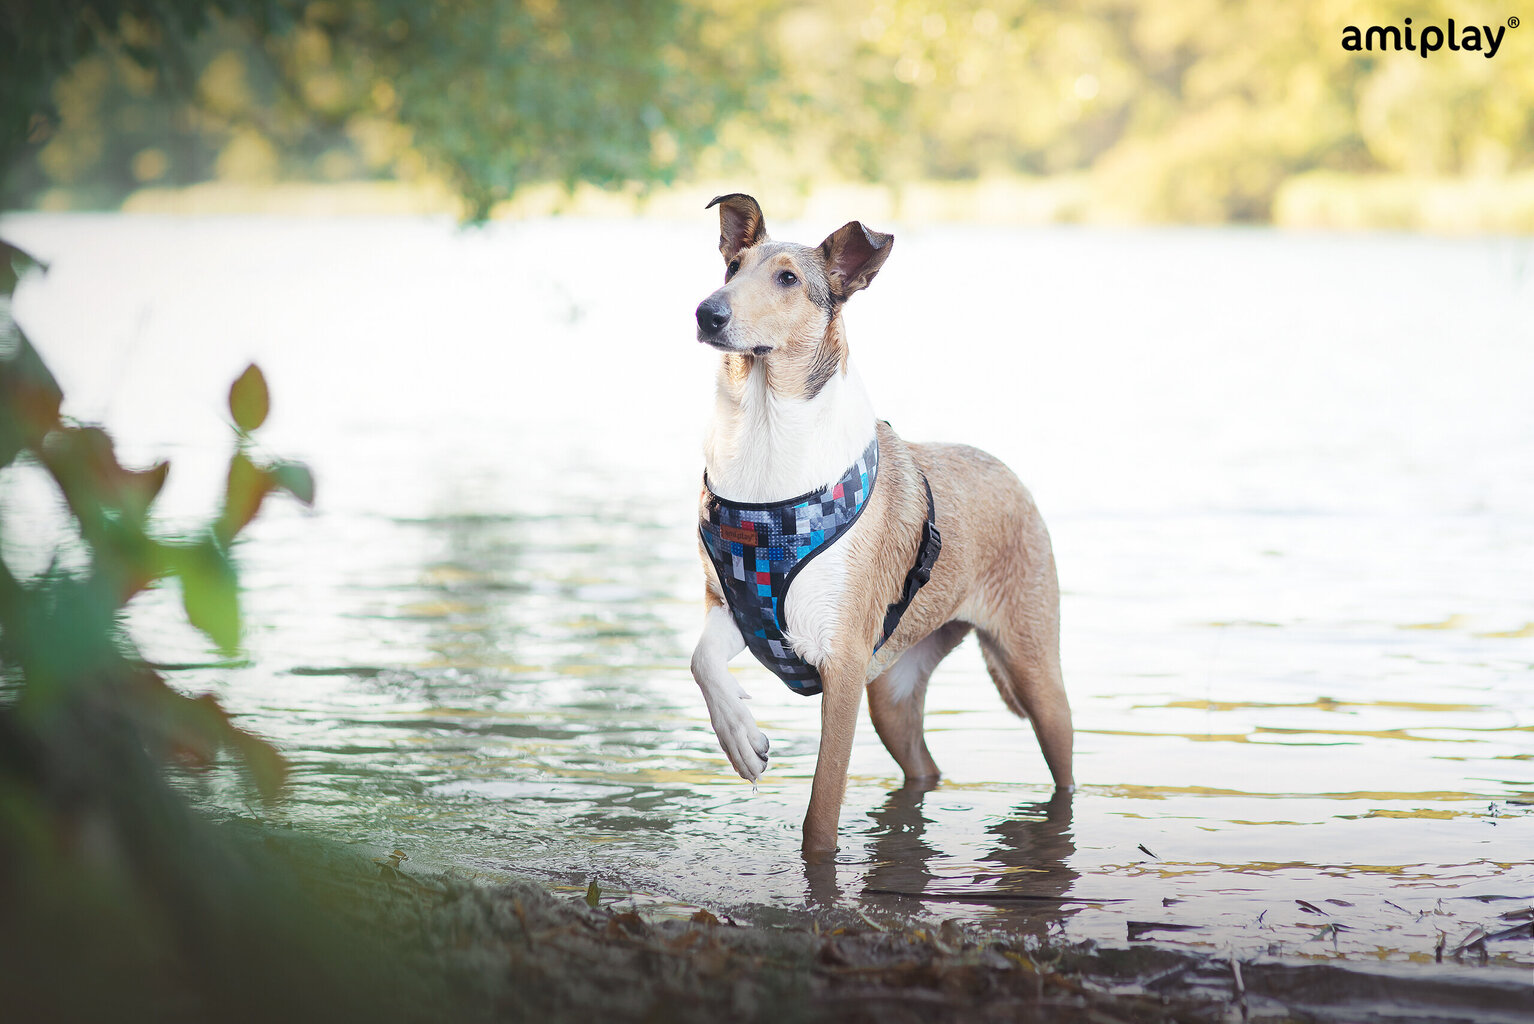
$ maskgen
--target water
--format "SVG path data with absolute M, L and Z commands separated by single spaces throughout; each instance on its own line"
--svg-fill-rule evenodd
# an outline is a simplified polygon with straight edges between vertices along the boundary
M 1530 241 L 1311 236 L 1249 231 L 1015 231 L 896 227 L 897 254 L 848 312 L 852 349 L 880 412 L 907 438 L 969 440 L 1005 458 L 1034 491 L 1053 533 L 1063 583 L 1064 661 L 1077 724 L 1077 795 L 1054 802 L 1032 732 L 1002 709 L 971 640 L 940 667 L 928 700 L 929 743 L 946 776 L 937 790 L 910 794 L 864 717 L 857 736 L 835 870 L 807 875 L 797 851 L 818 740 L 818 702 L 795 696 L 743 655 L 736 668 L 773 747 L 772 768 L 756 788 L 729 771 L 686 665 L 703 606 L 693 518 L 714 358 L 691 339 L 690 311 L 720 278 L 711 214 L 691 223 L 544 221 L 463 232 L 438 221 L 14 216 L 0 228 L 54 264 L 18 297 L 18 314 L 65 387 L 71 415 L 110 424 L 129 460 L 173 459 L 162 515 L 173 529 L 214 504 L 229 438 L 219 413 L 229 383 L 251 358 L 265 368 L 275 399 L 264 447 L 310 461 L 321 486 L 315 512 L 272 501 L 242 547 L 249 658 L 223 667 L 178 616 L 175 588 L 143 596 L 129 618 L 146 651 L 187 691 L 212 691 L 293 761 L 290 800 L 267 812 L 227 773 L 206 780 L 209 803 L 489 878 L 513 872 L 667 909 L 751 913 L 841 900 L 876 916 L 905 910 L 1122 944 L 1132 937 L 1226 952 L 1424 961 L 1534 900 L 1534 245 Z M 0 493 L 14 522 L 4 554 L 19 571 L 37 570 L 54 520 L 35 479 L 13 472 Z M 1495 961 L 1534 965 L 1534 942 L 1488 943 Z M 783 225 L 776 235 L 813 241 L 835 225 Z

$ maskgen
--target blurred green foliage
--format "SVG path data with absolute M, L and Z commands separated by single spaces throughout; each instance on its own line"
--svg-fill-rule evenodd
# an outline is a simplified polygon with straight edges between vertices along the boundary
M 214 178 L 261 183 L 283 176 L 327 180 L 375 177 L 444 179 L 464 198 L 469 215 L 480 216 L 531 180 L 612 185 L 669 181 L 689 167 L 691 157 L 714 141 L 716 127 L 727 115 L 751 107 L 770 66 L 753 8 L 742 7 L 723 27 L 710 11 L 684 0 L 584 0 L 576 5 L 548 0 L 466 0 L 442 5 L 403 0 L 221 0 L 207 5 L 171 0 L 130 4 L 98 0 L 53 5 L 47 0 L 23 0 L 21 19 L 0 19 L 0 54 L 25 53 L 36 36 L 48 40 L 44 58 L 17 65 L 0 94 L 0 163 L 9 173 L 0 202 L 17 205 L 51 184 L 77 186 L 104 202 L 142 184 L 192 182 Z
M 31 260 L 0 242 L 0 474 L 39 474 L 53 486 L 71 528 L 39 573 L 16 574 L 6 558 L 35 546 L 37 538 L 16 536 L 8 505 L 0 504 L 0 531 L 8 556 L 0 559 L 0 1013 L 14 1020 L 288 1020 L 297 1012 L 336 1019 L 375 1017 L 414 980 L 366 961 L 378 948 L 339 929 L 292 881 L 259 850 L 238 848 L 194 812 L 172 778 L 176 766 L 197 771 L 226 756 L 246 772 L 264 801 L 278 798 L 287 765 L 272 745 L 236 725 L 212 695 L 181 693 L 138 654 L 120 619 L 126 602 L 160 581 L 179 580 L 187 616 L 227 656 L 239 650 L 241 625 L 238 584 L 230 547 L 269 494 L 282 490 L 312 502 L 314 485 L 307 467 L 258 456 L 251 438 L 268 410 L 266 384 L 254 365 L 233 384 L 229 404 L 236 437 L 222 507 L 192 536 L 161 536 L 152 509 L 170 468 L 164 461 L 142 471 L 120 465 L 108 432 L 61 416 L 62 391 L 10 313 L 12 292 Z
M 814 119 L 801 117 L 794 137 L 818 134 L 828 161 L 846 176 L 890 181 L 1090 173 L 1104 202 L 1126 218 L 1189 221 L 1266 220 L 1281 182 L 1309 171 L 1492 176 L 1534 168 L 1534 44 L 1507 31 L 1512 48 L 1491 61 L 1471 52 L 1425 61 L 1415 53 L 1348 53 L 1340 47 L 1346 24 L 1443 24 L 1446 18 L 1501 26 L 1513 10 L 1504 4 L 1436 0 L 1342 4 L 1329 0 L 1276 4 L 1199 0 L 1088 0 L 1067 4 L 1043 0 L 897 0 L 876 4 L 839 0 L 790 14 L 785 27 L 799 43 L 782 49 L 782 76 L 815 98 Z
M 1280 4 L 1145 0 L 833 0 L 817 4 L 727 0 L 466 0 L 444 5 L 400 0 L 151 0 L 141 3 L 20 1 L 21 18 L 0 22 L 0 48 L 26 57 L 7 78 L 0 113 L 11 131 L 10 179 L 0 202 L 25 205 L 56 184 L 111 202 L 139 185 L 223 181 L 396 179 L 446 181 L 478 216 L 528 182 L 657 183 L 683 174 L 887 182 L 1092 174 L 1100 201 L 1130 219 L 1266 220 L 1282 182 L 1307 174 L 1387 174 L 1488 179 L 1534 170 L 1534 40 L 1511 28 L 1495 60 L 1476 53 L 1351 53 L 1339 45 L 1347 24 L 1505 24 L 1512 9 L 1490 0 L 1378 0 L 1362 7 L 1325 0 Z

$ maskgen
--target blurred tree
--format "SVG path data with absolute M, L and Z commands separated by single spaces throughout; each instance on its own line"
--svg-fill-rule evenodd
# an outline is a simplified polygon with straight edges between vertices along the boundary
M 0 15 L 0 56 L 9 67 L 0 96 L 0 167 L 7 173 L 2 199 L 15 203 L 47 184 L 100 183 L 118 196 L 137 184 L 226 178 L 264 180 L 286 172 L 305 177 L 435 174 L 455 186 L 475 218 L 531 180 L 608 185 L 672 181 L 715 136 L 716 125 L 733 113 L 753 108 L 772 69 L 754 6 L 722 3 L 711 9 L 685 0 L 583 0 L 467 0 L 451 4 L 423 4 L 409 0 L 20 0 Z
M 1312 171 L 1487 178 L 1534 170 L 1534 66 L 1523 38 L 1494 0 L 1385 0 L 1360 13 L 1324 0 L 1279 5 L 1208 0 L 827 0 L 821 3 L 726 0 L 463 0 L 447 5 L 398 0 L 149 0 L 127 5 L 99 0 L 17 0 L 21 14 L 0 20 L 0 51 L 22 54 L 0 106 L 11 134 L 10 183 L 0 202 L 21 203 L 60 183 L 105 203 L 144 183 L 377 177 L 447 180 L 478 215 L 528 182 L 663 183 L 700 166 L 715 176 L 751 173 L 806 185 L 829 178 L 884 182 L 1060 175 L 1092 179 L 1095 214 L 1143 220 L 1264 221 L 1283 182 Z M 1342 31 L 1350 23 L 1401 24 L 1409 15 L 1417 26 L 1472 23 L 1502 28 L 1507 36 L 1495 60 L 1473 52 L 1345 52 Z
M 991 175 L 1092 174 L 1106 207 L 1095 212 L 1143 220 L 1222 221 L 1267 220 L 1275 192 L 1286 178 L 1308 171 L 1492 174 L 1534 169 L 1534 63 L 1505 51 L 1492 61 L 1474 53 L 1351 53 L 1340 48 L 1341 32 L 1348 23 L 1443 25 L 1447 18 L 1501 27 L 1509 12 L 1485 0 L 1387 2 L 1356 13 L 1324 0 L 1279 5 L 1208 0 L 1086 0 L 1072 5 L 1043 0 L 833 0 L 787 19 L 781 74 L 813 98 L 813 116 L 791 117 L 794 138 L 821 140 L 805 147 L 845 175 L 868 180 L 963 179 Z

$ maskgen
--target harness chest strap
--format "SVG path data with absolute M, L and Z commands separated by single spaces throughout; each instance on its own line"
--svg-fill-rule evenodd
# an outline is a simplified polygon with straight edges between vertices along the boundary
M 877 436 L 853 465 L 830 487 L 776 503 L 739 503 L 718 497 L 703 479 L 708 497 L 700 524 L 700 535 L 717 573 L 730 611 L 754 656 L 798 694 L 813 695 L 821 692 L 820 673 L 797 654 L 785 637 L 784 604 L 790 584 L 803 566 L 847 532 L 865 507 L 877 479 L 879 455 Z M 942 546 L 930 484 L 923 473 L 928 510 L 915 563 L 908 572 L 896 601 L 889 604 L 877 650 L 890 637 L 919 589 L 928 582 Z
M 932 571 L 942 547 L 941 535 L 936 523 L 934 500 L 929 480 L 923 472 L 922 477 L 927 503 L 927 518 L 923 525 L 921 542 L 915 562 L 907 574 L 899 598 L 888 606 L 883 627 L 883 634 L 875 648 L 875 652 L 893 634 L 906 610 L 922 586 L 930 581 Z

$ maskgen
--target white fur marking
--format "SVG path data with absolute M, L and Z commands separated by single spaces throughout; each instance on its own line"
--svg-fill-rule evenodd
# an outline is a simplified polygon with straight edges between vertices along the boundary
M 874 413 L 860 378 L 850 369 L 834 376 L 814 398 L 781 395 L 768 386 L 764 359 L 756 360 L 744 381 L 732 380 L 727 356 L 717 376 L 715 413 L 705 445 L 705 461 L 710 487 L 721 497 L 742 502 L 772 502 L 791 498 L 831 483 L 860 457 L 876 433 Z M 725 664 L 745 647 L 744 640 L 727 610 L 717 607 L 710 611 L 692 660 L 692 670 L 705 699 L 720 744 L 740 776 L 754 782 L 767 767 L 768 742 L 743 702 L 748 698 Z M 826 662 L 836 642 L 840 603 L 846 587 L 847 538 L 862 525 L 861 519 L 840 540 L 816 556 L 797 575 L 784 602 L 785 635 L 798 654 L 817 668 Z
M 703 694 L 713 727 L 721 747 L 739 775 L 754 783 L 766 769 L 769 744 L 744 702 L 750 697 L 728 670 L 727 662 L 746 647 L 745 642 L 729 611 L 715 605 L 707 614 L 703 630 L 692 658 L 692 673 Z
M 820 668 L 830 659 L 840 621 L 840 609 L 847 582 L 847 546 L 852 533 L 862 526 L 861 517 L 849 530 L 800 569 L 790 586 L 784 605 L 785 637 L 798 655 L 811 665 Z
M 914 694 L 919 684 L 931 674 L 944 655 L 935 632 L 908 648 L 896 662 L 884 673 L 886 680 L 886 692 L 892 701 L 900 703 L 910 699 Z
M 813 399 L 777 394 L 767 384 L 764 360 L 758 359 L 743 382 L 730 381 L 727 366 L 722 363 L 717 382 L 715 413 L 705 445 L 705 463 L 711 488 L 721 497 L 742 502 L 770 502 L 794 497 L 834 481 L 857 460 L 875 434 L 875 415 L 859 375 L 851 368 L 834 376 Z

